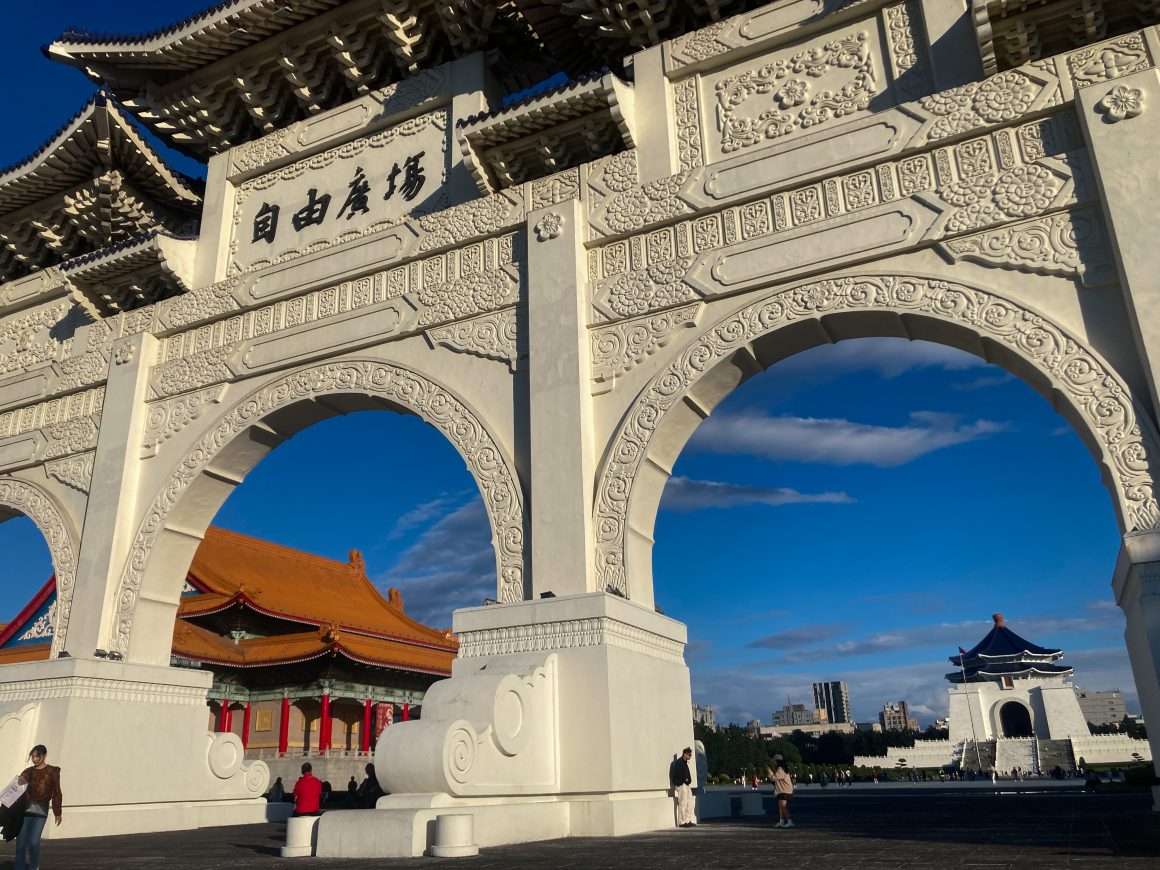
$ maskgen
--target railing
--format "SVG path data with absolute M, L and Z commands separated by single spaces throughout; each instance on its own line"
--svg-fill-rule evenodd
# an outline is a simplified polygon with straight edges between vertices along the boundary
M 321 751 L 314 749 L 290 749 L 285 752 L 281 752 L 276 749 L 264 748 L 262 749 L 246 750 L 246 759 L 251 760 L 260 760 L 284 758 L 366 758 L 373 759 L 374 751 L 335 749 Z

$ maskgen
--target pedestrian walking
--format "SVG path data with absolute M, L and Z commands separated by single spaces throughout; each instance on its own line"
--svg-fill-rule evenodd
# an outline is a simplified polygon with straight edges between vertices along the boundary
M 60 768 L 46 763 L 47 748 L 39 744 L 32 748 L 29 758 L 33 764 L 19 775 L 19 783 L 28 785 L 24 793 L 26 804 L 23 821 L 17 840 L 15 870 L 39 870 L 40 843 L 50 807 L 55 819 L 55 824 L 59 826 L 62 820 L 62 796 L 60 782 Z
M 785 761 L 779 761 L 774 777 L 774 789 L 779 811 L 779 821 L 776 826 L 783 828 L 791 828 L 795 826 L 787 808 L 794 789 L 792 777 Z
M 685 828 L 692 827 L 696 824 L 694 814 L 694 804 L 691 788 L 691 772 L 689 766 L 689 761 L 692 756 L 692 748 L 685 747 L 680 756 L 676 757 L 670 766 L 669 773 L 670 786 L 672 787 L 676 806 L 676 825 Z

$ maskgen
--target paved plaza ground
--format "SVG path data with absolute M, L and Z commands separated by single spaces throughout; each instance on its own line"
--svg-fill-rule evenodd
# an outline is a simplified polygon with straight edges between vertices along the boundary
M 364 868 L 389 864 L 393 867 L 549 868 L 555 870 L 690 868 L 858 867 L 889 868 L 1160 868 L 1160 813 L 1152 812 L 1150 794 L 1085 794 L 1073 787 L 1055 785 L 1016 789 L 1014 784 L 935 784 L 859 784 L 847 789 L 804 788 L 795 800 L 794 814 L 798 827 L 789 831 L 775 828 L 776 814 L 762 819 L 733 818 L 709 821 L 694 829 L 675 829 L 623 838 L 573 839 L 493 848 L 467 859 L 348 860 L 283 859 L 278 856 L 285 825 L 271 824 L 144 835 L 44 842 L 41 865 L 44 869 L 71 868 L 90 870 L 259 870 L 289 868 Z M 0 845 L 0 868 L 12 867 L 13 844 Z

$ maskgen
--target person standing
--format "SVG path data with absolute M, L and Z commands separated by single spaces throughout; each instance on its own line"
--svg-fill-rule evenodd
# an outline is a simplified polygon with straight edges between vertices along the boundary
M 279 775 L 271 788 L 269 794 L 268 801 L 272 803 L 279 803 L 283 801 L 285 795 L 283 782 L 281 777 Z
M 788 804 L 794 790 L 794 783 L 786 762 L 779 761 L 774 777 L 774 790 L 777 801 L 779 814 L 779 820 L 776 827 L 789 828 L 795 827 L 788 810 Z
M 20 774 L 19 781 L 28 785 L 24 795 L 27 801 L 24 819 L 17 841 L 15 865 L 16 870 L 39 870 L 40 841 L 50 807 L 55 818 L 55 824 L 60 826 L 62 818 L 62 796 L 60 784 L 60 768 L 46 763 L 47 748 L 38 744 L 32 748 L 29 757 L 33 764 Z
M 674 759 L 669 770 L 670 785 L 673 789 L 676 806 L 676 822 L 679 827 L 691 827 L 695 825 L 693 799 L 691 789 L 691 774 L 688 761 L 692 758 L 692 748 L 685 747 L 680 756 Z
M 301 767 L 301 776 L 295 784 L 292 792 L 294 801 L 294 816 L 319 816 L 322 791 L 322 782 L 312 774 L 312 765 L 307 761 Z
M 366 777 L 359 787 L 357 798 L 357 807 L 367 809 L 375 809 L 378 799 L 386 794 L 385 793 L 378 780 L 374 764 L 369 762 L 365 767 Z

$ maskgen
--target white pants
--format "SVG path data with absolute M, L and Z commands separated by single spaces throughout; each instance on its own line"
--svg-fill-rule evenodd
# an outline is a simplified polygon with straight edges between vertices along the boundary
M 676 822 L 678 826 L 688 823 L 696 824 L 694 812 L 694 800 L 690 785 L 678 785 L 674 789 L 674 795 L 676 803 Z

